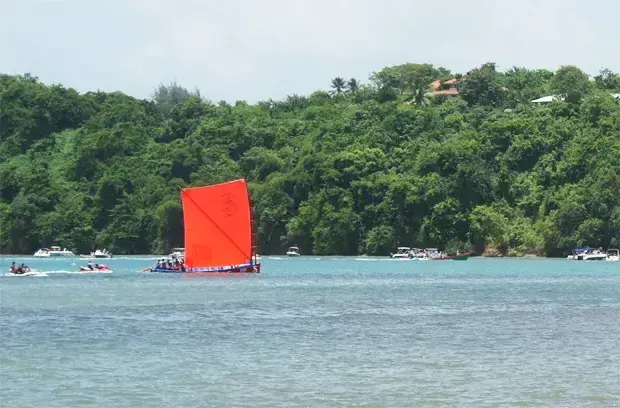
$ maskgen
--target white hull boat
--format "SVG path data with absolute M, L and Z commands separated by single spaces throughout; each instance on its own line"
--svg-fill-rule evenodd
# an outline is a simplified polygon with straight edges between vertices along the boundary
M 616 262 L 620 261 L 620 251 L 617 249 L 608 249 L 607 254 L 606 261 L 611 262 Z
M 607 259 L 607 258 L 606 254 L 601 254 L 599 255 L 585 256 L 583 260 L 590 261 L 603 261 Z
M 419 260 L 429 260 L 425 250 L 419 248 L 399 247 L 397 249 L 397 253 L 390 254 L 391 259 L 398 259 Z
M 595 254 L 589 255 L 585 254 L 583 255 L 578 255 L 575 259 L 575 260 L 582 261 L 603 261 L 607 259 L 607 255 L 605 254 Z
M 586 248 L 577 248 L 572 251 L 573 253 L 567 257 L 567 259 L 579 261 L 604 261 L 608 259 L 608 254 L 603 252 L 599 249 L 593 249 L 588 247 Z
M 174 259 L 175 258 L 185 258 L 185 249 L 183 248 L 173 248 L 171 254 L 169 254 L 169 257 Z
M 289 247 L 288 251 L 286 253 L 287 256 L 292 257 L 297 257 L 301 256 L 298 247 Z
M 414 257 L 412 249 L 408 247 L 398 247 L 396 253 L 392 254 L 389 256 L 393 259 L 411 259 Z
M 61 257 L 72 257 L 76 255 L 73 252 L 66 249 L 66 248 L 61 250 L 61 248 L 56 246 L 52 246 L 51 248 L 42 248 L 36 251 L 33 256 L 38 258 Z
M 91 253 L 90 256 L 90 257 L 97 258 L 112 258 L 112 254 L 105 249 L 101 250 L 97 249 L 97 250 Z

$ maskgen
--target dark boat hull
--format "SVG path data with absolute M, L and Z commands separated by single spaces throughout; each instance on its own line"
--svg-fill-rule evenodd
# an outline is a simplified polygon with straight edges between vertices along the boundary
M 462 261 L 469 260 L 467 259 L 471 256 L 471 252 L 469 253 L 462 254 L 456 255 L 447 256 L 440 258 L 433 258 L 433 260 L 455 260 Z
M 229 267 L 201 268 L 197 268 L 190 270 L 180 271 L 182 270 L 168 269 L 152 268 L 145 271 L 148 272 L 168 273 L 179 274 L 186 274 L 190 275 L 205 274 L 205 275 L 212 274 L 225 274 L 248 273 L 260 273 L 261 265 L 260 263 L 256 264 L 252 264 Z

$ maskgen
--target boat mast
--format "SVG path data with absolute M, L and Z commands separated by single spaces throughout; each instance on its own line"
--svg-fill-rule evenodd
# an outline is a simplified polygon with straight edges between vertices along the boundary
M 251 263 L 256 264 L 256 248 L 257 242 L 255 222 L 254 211 L 254 207 L 251 195 L 248 189 L 248 200 L 250 208 L 250 212 L 251 236 L 251 251 L 252 249 L 251 258 Z

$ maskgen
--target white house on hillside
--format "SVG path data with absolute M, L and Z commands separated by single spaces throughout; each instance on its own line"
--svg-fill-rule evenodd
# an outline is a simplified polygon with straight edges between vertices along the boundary
M 533 100 L 529 101 L 532 103 L 549 103 L 555 100 L 564 100 L 565 98 L 558 95 L 548 95 L 550 96 L 546 96 Z M 614 98 L 619 99 L 620 97 L 620 93 L 613 93 L 610 95 Z
M 555 95 L 548 95 L 550 96 L 545 96 L 531 101 L 531 103 L 549 103 L 555 100 L 564 100 L 564 97 L 562 97 Z

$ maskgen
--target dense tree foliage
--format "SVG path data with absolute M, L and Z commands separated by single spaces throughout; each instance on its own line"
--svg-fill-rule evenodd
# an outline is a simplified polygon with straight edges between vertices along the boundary
M 160 253 L 183 244 L 182 211 L 179 192 L 184 186 L 209 184 L 244 177 L 250 182 L 261 253 L 281 253 L 287 245 L 298 245 L 303 253 L 332 254 L 387 254 L 399 245 L 453 249 L 469 247 L 499 253 L 560 255 L 576 245 L 620 246 L 620 100 L 612 95 L 620 90 L 620 76 L 606 69 L 592 79 L 575 66 L 562 67 L 556 72 L 518 68 L 500 72 L 489 62 L 461 76 L 427 64 L 404 64 L 373 73 L 366 84 L 354 78 L 334 77 L 326 91 L 251 104 L 212 103 L 176 84 L 158 87 L 152 100 L 139 100 L 120 93 L 91 92 L 84 95 L 60 85 L 47 86 L 31 75 L 0 77 L 0 250 L 5 253 L 31 253 L 39 247 L 56 244 L 84 253 L 103 246 L 116 253 Z M 557 94 L 558 99 L 548 104 L 531 104 L 530 99 Z M 455 83 L 460 93 L 432 92 L 431 83 L 439 84 L 439 91 Z

